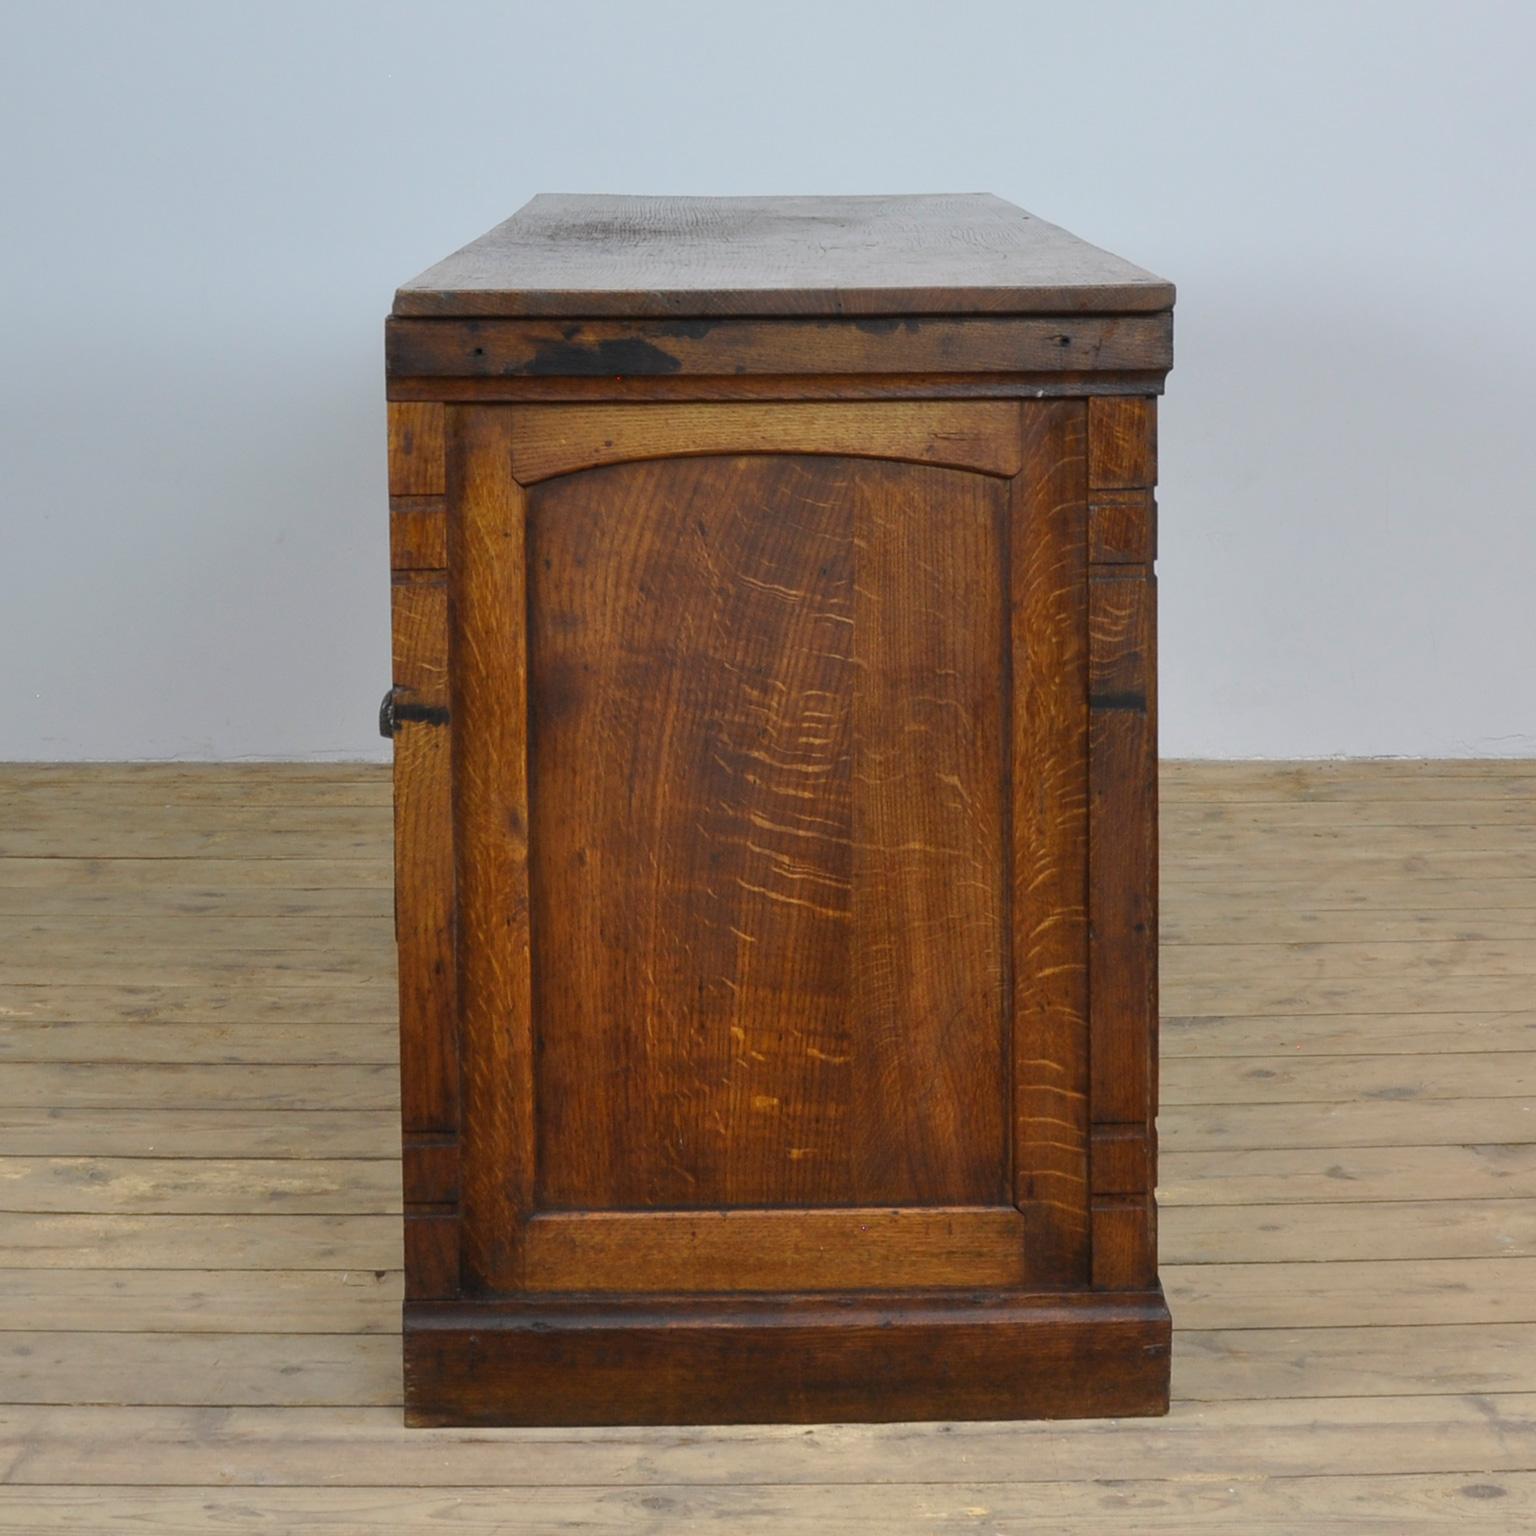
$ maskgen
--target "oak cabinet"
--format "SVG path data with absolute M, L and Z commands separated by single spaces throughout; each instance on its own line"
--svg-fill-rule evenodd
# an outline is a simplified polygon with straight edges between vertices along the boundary
M 1170 362 L 1168 285 L 990 197 L 854 199 L 545 198 L 400 291 L 388 329 L 395 674 L 384 717 L 394 737 L 406 1219 L 405 1394 L 413 1423 L 544 1424 L 1041 1416 L 1161 1412 L 1167 1402 L 1169 1325 L 1155 1264 L 1155 771 L 1153 613 L 1154 399 Z

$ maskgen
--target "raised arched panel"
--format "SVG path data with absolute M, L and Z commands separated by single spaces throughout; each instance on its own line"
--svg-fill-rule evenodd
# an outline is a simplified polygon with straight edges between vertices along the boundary
M 1007 1048 L 1007 635 L 1003 556 L 1007 486 L 985 475 L 911 464 L 804 455 L 734 455 L 631 463 L 552 480 L 530 491 L 527 511 L 530 884 L 534 1000 L 542 1035 L 536 1075 L 536 1205 L 548 1209 L 1009 1204 Z

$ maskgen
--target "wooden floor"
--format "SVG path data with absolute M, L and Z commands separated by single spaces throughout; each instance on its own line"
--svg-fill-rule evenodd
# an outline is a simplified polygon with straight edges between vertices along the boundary
M 1164 778 L 1163 1273 L 1177 1321 L 1173 1413 L 1166 1421 L 642 1431 L 405 1432 L 400 1426 L 398 1185 L 387 778 L 365 767 L 0 768 L 0 1521 L 1 1532 L 649 1533 L 1138 1532 L 1527 1531 L 1536 1519 L 1536 763 L 1166 766 Z

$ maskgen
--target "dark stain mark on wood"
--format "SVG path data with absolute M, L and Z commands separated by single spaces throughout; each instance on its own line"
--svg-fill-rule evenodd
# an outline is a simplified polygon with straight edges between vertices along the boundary
M 715 322 L 710 320 L 691 319 L 668 322 L 656 327 L 656 334 L 665 338 L 698 340 L 704 338 L 715 329 Z
M 651 342 L 630 338 L 613 338 L 589 347 L 570 342 L 539 344 L 526 365 L 505 370 L 514 373 L 587 377 L 616 375 L 651 376 L 677 373 L 681 365 L 677 358 Z
M 1099 710 L 1118 710 L 1145 713 L 1147 705 L 1146 694 L 1139 692 L 1105 692 L 1091 694 L 1089 701 L 1091 708 Z
M 858 320 L 853 322 L 855 329 L 866 334 L 878 336 L 892 335 L 904 330 L 910 334 L 915 334 L 920 327 L 917 317 L 903 317 L 881 318 Z
M 450 712 L 447 707 L 396 701 L 392 706 L 392 716 L 395 723 L 411 722 L 436 726 L 445 726 L 450 723 Z

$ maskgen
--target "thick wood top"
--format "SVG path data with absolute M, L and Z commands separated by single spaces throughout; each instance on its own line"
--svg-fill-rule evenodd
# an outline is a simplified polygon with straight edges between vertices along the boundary
M 842 197 L 687 198 L 546 194 L 535 197 L 511 218 L 399 289 L 393 311 L 398 316 L 663 317 L 1129 313 L 1167 310 L 1174 301 L 1173 285 L 991 194 Z

